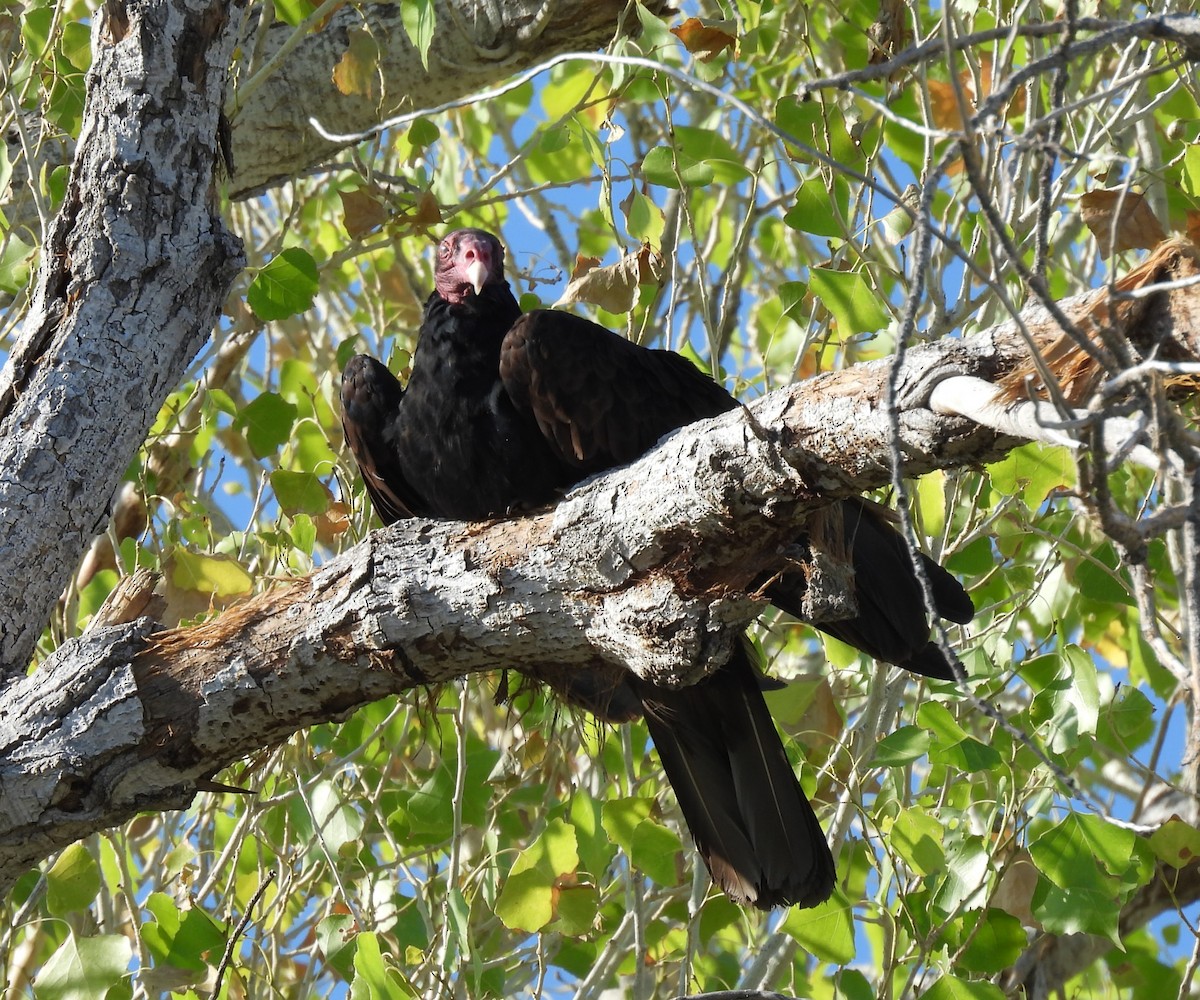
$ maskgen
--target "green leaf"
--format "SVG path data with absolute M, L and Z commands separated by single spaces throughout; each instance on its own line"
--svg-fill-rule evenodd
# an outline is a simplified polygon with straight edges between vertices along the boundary
M 1075 468 L 1072 456 L 1066 448 L 1044 446 L 1032 443 L 1014 449 L 1003 461 L 985 466 L 994 487 L 1004 495 L 1019 495 L 1027 508 L 1031 510 L 1038 509 L 1052 490 L 1072 487 L 1075 482 Z
M 818 959 L 838 965 L 847 964 L 855 959 L 854 926 L 851 907 L 836 894 L 828 900 L 813 909 L 789 909 L 780 929 L 792 936 L 802 947 Z
M 986 880 L 990 865 L 989 855 L 981 837 L 969 836 L 948 845 L 946 852 L 946 874 L 934 897 L 934 904 L 941 913 L 951 914 L 961 908 L 981 905 L 986 898 Z
M 775 122 L 779 128 L 789 133 L 798 141 L 812 147 L 823 145 L 817 141 L 818 130 L 822 127 L 823 113 L 821 103 L 816 100 L 799 100 L 793 97 L 786 97 L 777 102 L 775 110 Z
M 315 516 L 325 512 L 332 501 L 332 496 L 328 489 L 314 473 L 278 470 L 270 474 L 270 482 L 281 509 L 286 513 L 293 516 L 301 513 Z
M 363 819 L 357 810 L 344 801 L 336 786 L 331 781 L 321 781 L 310 792 L 309 805 L 317 830 L 326 848 L 335 854 L 356 853 L 363 828 Z M 350 851 L 344 851 L 348 846 Z
M 76 843 L 65 849 L 46 873 L 47 885 L 47 905 L 52 914 L 61 915 L 88 907 L 98 894 L 101 884 L 99 870 L 90 852 L 82 843 Z
M 581 882 L 573 884 L 568 882 L 557 887 L 556 909 L 557 919 L 554 929 L 562 934 L 574 936 L 587 934 L 594 925 L 599 908 L 600 896 L 597 886 L 589 882 Z
M 256 457 L 264 459 L 290 438 L 297 414 L 297 407 L 273 392 L 263 392 L 241 410 L 235 422 L 235 428 L 244 429 L 247 442 Z
M 423 68 L 429 70 L 428 55 L 436 24 L 434 0 L 401 0 L 400 10 L 405 32 L 419 54 Z
M 621 203 L 625 212 L 628 232 L 634 238 L 656 246 L 660 244 L 665 223 L 662 211 L 648 198 L 639 191 L 633 189 L 628 198 Z
M 1190 143 L 1184 150 L 1182 184 L 1183 190 L 1194 199 L 1200 199 L 1200 146 Z
M 354 932 L 356 922 L 353 914 L 335 914 L 321 920 L 317 927 L 317 945 L 325 960 L 347 981 L 353 977 L 353 963 L 356 952 L 357 937 Z
M 616 846 L 603 828 L 601 818 L 601 804 L 583 789 L 577 789 L 571 798 L 568 811 L 569 819 L 576 832 L 577 845 L 582 870 L 588 872 L 597 880 L 603 876 L 611 864 L 616 852 Z
M 1021 672 L 1037 692 L 1030 708 L 1030 718 L 1047 727 L 1049 747 L 1056 753 L 1067 753 L 1079 745 L 1081 737 L 1095 734 L 1099 710 L 1099 691 L 1094 662 L 1086 652 L 1073 644 L 1067 644 L 1060 656 L 1039 657 L 1029 661 L 1029 669 Z
M 179 588 L 222 597 L 228 597 L 247 593 L 252 589 L 253 580 L 249 573 L 234 559 L 228 556 L 196 553 L 180 546 L 170 556 L 170 577 L 173 584 Z
M 1100 717 L 1099 731 L 1107 744 L 1123 754 L 1128 754 L 1145 744 L 1155 733 L 1154 704 L 1137 688 L 1123 686 L 1118 689 Z
M 565 148 L 570 144 L 572 137 L 569 127 L 563 125 L 559 125 L 542 129 L 539 133 L 538 144 L 538 151 L 549 154 L 554 154 Z
M 726 184 L 735 184 L 750 175 L 745 164 L 745 156 L 731 145 L 717 130 L 676 124 L 672 131 L 673 144 L 681 167 L 686 162 L 702 168 L 702 175 L 710 179 L 695 183 L 685 178 L 685 184 L 706 184 L 713 179 Z
M 36 248 L 24 242 L 14 233 L 8 233 L 0 246 L 0 289 L 14 295 L 29 283 L 30 270 L 35 257 Z
M 984 981 L 972 981 L 949 975 L 943 975 L 927 990 L 919 996 L 919 1000 L 1005 1000 L 1003 992 L 994 984 Z
M 713 182 L 715 172 L 708 164 L 694 159 L 681 151 L 674 151 L 668 146 L 658 146 L 648 152 L 642 162 L 642 173 L 647 182 L 674 189 L 685 187 L 703 187 Z
M 679 856 L 683 845 L 675 833 L 651 819 L 646 819 L 635 828 L 629 853 L 630 859 L 634 866 L 643 872 L 658 884 L 666 886 L 679 884 Z
M 37 1000 L 97 1000 L 129 977 L 128 965 L 132 957 L 132 948 L 128 939 L 122 935 L 103 935 L 77 938 L 74 934 L 70 934 L 37 973 L 34 994 Z
M 783 315 L 797 322 L 803 322 L 804 317 L 801 312 L 808 290 L 808 286 L 805 282 L 790 281 L 781 283 L 778 288 L 779 301 L 783 311 Z
M 1112 891 L 1080 885 L 1065 890 L 1044 879 L 1040 879 L 1033 895 L 1031 910 L 1034 917 L 1041 922 L 1045 930 L 1058 934 L 1087 933 L 1104 937 L 1120 948 L 1119 925 L 1121 902 Z
M 1156 856 L 1173 867 L 1180 868 L 1190 863 L 1200 855 L 1200 830 L 1178 818 L 1171 818 L 1148 838 L 1150 846 Z
M 930 760 L 936 763 L 947 764 L 967 773 L 996 770 L 1003 762 L 999 753 L 992 747 L 984 744 L 972 737 L 967 737 L 958 743 L 948 746 L 937 747 L 930 751 Z
M 816 235 L 831 237 L 841 237 L 845 235 L 845 226 L 839 222 L 838 214 L 835 210 L 835 201 L 822 183 L 815 181 L 807 181 L 796 191 L 793 204 L 784 217 L 784 221 L 790 228 Z
M 550 822 L 536 841 L 522 852 L 514 863 L 496 901 L 495 913 L 509 929 L 532 933 L 541 929 L 554 919 L 560 879 L 576 871 L 579 861 L 574 827 L 562 820 L 557 819 Z
M 925 701 L 918 710 L 917 719 L 919 724 L 932 732 L 938 743 L 944 746 L 953 746 L 967 737 L 966 731 L 957 722 L 941 702 Z
M 916 872 L 923 875 L 929 875 L 941 869 L 945 862 L 942 845 L 944 831 L 941 822 L 931 815 L 915 809 L 906 809 L 901 811 L 892 825 L 887 841 L 900 857 Z
M 318 274 L 315 260 L 305 249 L 293 247 L 284 250 L 269 262 L 259 273 L 248 290 L 247 302 L 256 315 L 263 321 L 279 320 L 305 311 L 311 306 L 318 287 Z
M 834 316 L 838 325 L 839 336 L 845 340 L 860 334 L 876 332 L 888 326 L 891 316 L 881 303 L 880 293 L 870 286 L 862 272 L 841 271 L 827 268 L 811 268 L 810 273 L 810 289 Z
M 142 926 L 142 937 L 157 965 L 165 965 L 197 973 L 196 979 L 210 967 L 216 965 L 226 944 L 226 934 L 206 913 L 196 907 L 180 912 L 172 898 L 163 893 L 152 893 L 144 905 L 156 918 Z
M 429 779 L 416 791 L 404 796 L 404 805 L 387 818 L 389 823 L 423 844 L 438 843 L 451 835 L 453 828 L 453 815 L 450 805 L 455 793 L 456 763 L 454 757 L 445 757 Z M 499 753 L 476 742 L 467 749 L 467 779 L 463 790 L 462 819 L 465 826 L 480 826 L 484 824 L 492 789 L 487 777 L 500 757 Z
M 1089 602 L 1100 602 L 1135 607 L 1136 601 L 1131 592 L 1132 588 L 1125 569 L 1121 565 L 1120 559 L 1111 543 L 1104 543 L 1096 548 L 1086 557 L 1073 562 L 1070 575 L 1082 598 Z
M 1112 880 L 1107 876 L 1122 876 L 1130 869 L 1136 838 L 1132 831 L 1111 824 L 1096 815 L 1072 814 L 1034 840 L 1028 847 L 1034 864 L 1055 886 L 1070 891 L 1086 888 L 1112 893 Z
M 818 634 L 822 644 L 825 658 L 831 666 L 840 669 L 846 668 L 858 661 L 861 654 L 857 648 L 822 632 Z
M 969 911 L 953 922 L 945 935 L 952 952 L 959 952 L 956 967 L 964 971 L 991 974 L 999 973 L 1014 963 L 1026 948 L 1028 941 L 1025 930 L 1019 919 L 1003 910 L 990 908 L 985 911 Z
M 378 937 L 375 932 L 365 932 L 356 937 L 356 950 L 353 963 L 355 973 L 351 991 L 352 1000 L 404 1000 L 418 995 L 403 979 L 397 970 L 389 967 L 380 948 Z
M 294 27 L 299 25 L 316 10 L 316 4 L 309 0 L 275 0 L 274 6 L 276 16 L 281 20 Z
M 601 813 L 601 824 L 612 840 L 622 848 L 626 854 L 631 855 L 634 835 L 639 824 L 649 816 L 654 801 L 647 798 L 630 797 L 604 801 Z
M 871 764 L 879 766 L 903 766 L 925 755 L 928 751 L 932 742 L 929 733 L 919 727 L 910 725 L 902 727 L 878 742 Z

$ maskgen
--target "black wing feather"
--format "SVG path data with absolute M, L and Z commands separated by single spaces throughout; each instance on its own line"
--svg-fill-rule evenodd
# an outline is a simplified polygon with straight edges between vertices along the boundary
M 671 351 L 645 349 L 583 318 L 557 311 L 539 310 L 520 317 L 506 336 L 501 347 L 500 374 L 506 390 L 516 405 L 532 412 L 543 435 L 566 461 L 585 474 L 632 462 L 650 449 L 661 437 L 695 420 L 719 414 L 740 405 L 726 390 L 685 358 Z
M 344 370 L 341 391 L 343 429 L 347 443 L 359 467 L 374 508 L 384 525 L 412 516 L 413 492 L 388 434 L 398 418 L 404 392 L 400 383 L 383 364 L 366 355 L 357 355 L 348 362 Z

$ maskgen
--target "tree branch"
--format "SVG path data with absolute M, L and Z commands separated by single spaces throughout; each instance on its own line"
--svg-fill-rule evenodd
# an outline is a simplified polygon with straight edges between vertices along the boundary
M 91 632 L 64 645 L 37 673 L 14 684 L 0 703 L 0 886 L 54 849 L 146 809 L 181 808 L 218 769 L 307 725 L 338 719 L 371 699 L 482 670 L 512 667 L 561 687 L 565 671 L 634 671 L 661 682 L 689 682 L 723 658 L 758 608 L 757 586 L 787 562 L 789 543 L 803 530 L 809 512 L 835 498 L 886 484 L 890 477 L 890 428 L 882 404 L 891 362 L 885 358 L 786 387 L 726 416 L 683 428 L 639 462 L 584 485 L 550 511 L 521 519 L 473 525 L 410 520 L 378 533 L 311 576 L 276 588 L 199 627 L 155 634 L 148 619 Z M 964 340 L 947 340 L 910 349 L 897 379 L 901 441 L 910 475 L 996 459 L 1019 440 L 926 408 L 934 386 L 953 374 L 995 379 L 1025 357 L 1024 341 L 1011 322 Z M 1140 325 L 1122 330 L 1132 341 L 1169 327 L 1187 341 L 1197 285 L 1141 299 Z M 1053 336 L 1053 324 L 1034 309 L 1022 317 L 1027 328 Z M 1062 303 L 1079 316 L 1095 307 L 1095 293 Z

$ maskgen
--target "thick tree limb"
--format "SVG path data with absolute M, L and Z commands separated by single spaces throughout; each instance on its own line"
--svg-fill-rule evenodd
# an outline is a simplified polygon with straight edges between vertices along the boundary
M 828 500 L 889 482 L 889 425 L 881 403 L 890 362 L 886 358 L 778 390 L 745 409 L 681 430 L 640 462 L 582 487 L 550 513 L 478 526 L 412 521 L 375 535 L 313 576 L 268 593 L 199 628 L 150 636 L 148 621 L 102 630 L 67 644 L 35 676 L 16 683 L 0 705 L 0 885 L 55 848 L 142 810 L 183 807 L 211 774 L 247 753 L 386 694 L 480 670 L 512 666 L 553 682 L 563 669 L 611 671 L 618 663 L 661 681 L 693 679 L 726 651 L 759 606 L 751 596 L 760 581 L 783 565 L 789 545 L 813 509 Z M 975 337 L 926 345 L 909 351 L 900 378 L 902 448 L 912 475 L 996 458 L 1017 440 L 926 408 L 934 385 L 954 373 L 996 379 L 1024 357 L 1024 341 L 1010 323 Z M 1168 329 L 1183 342 L 1194 333 L 1188 309 L 1200 290 L 1192 286 L 1147 299 L 1137 324 L 1122 331 L 1134 342 Z M 1095 307 L 1087 296 L 1064 304 L 1068 310 Z
M 224 227 L 213 196 L 217 117 L 233 40 L 226 4 L 203 0 L 164 0 L 127 9 L 112 3 L 98 10 L 93 28 L 94 58 L 81 138 L 65 201 L 46 240 L 42 267 L 23 331 L 0 377 L 0 566 L 0 681 L 24 669 L 53 606 L 92 536 L 102 529 L 107 507 L 123 472 L 165 400 L 212 329 L 225 295 L 242 262 L 240 244 Z
M 259 34 L 260 6 L 253 6 L 239 33 L 236 83 L 225 109 L 231 123 L 231 151 L 236 170 L 228 180 L 228 195 L 235 199 L 245 198 L 328 163 L 346 144 L 329 142 L 314 131 L 308 121 L 310 115 L 343 131 L 365 131 L 398 112 L 429 107 L 491 87 L 533 64 L 558 53 L 599 48 L 612 39 L 629 5 L 623 0 L 510 0 L 492 5 L 471 0 L 439 0 L 434 5 L 435 26 L 427 69 L 403 27 L 400 2 L 345 5 L 307 29 L 276 22 Z M 28 171 L 15 130 L 6 137 L 16 167 L 7 192 L 0 192 L 0 205 L 14 230 L 28 229 L 35 239 L 39 229 L 36 210 L 28 191 Z M 367 50 L 377 49 L 377 65 L 360 65 L 360 73 L 371 81 L 369 93 L 343 93 L 334 83 L 334 69 L 346 55 L 353 35 L 371 39 Z M 55 141 L 43 153 L 61 163 L 71 156 L 70 143 Z M 645 6 L 655 13 L 671 12 L 665 0 L 651 0 Z M 31 118 L 26 127 L 36 133 L 39 124 Z M 271 62 L 287 46 L 285 58 Z

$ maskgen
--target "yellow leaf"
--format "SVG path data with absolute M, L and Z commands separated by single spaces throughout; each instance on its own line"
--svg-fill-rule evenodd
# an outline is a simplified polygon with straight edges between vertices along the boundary
M 333 69 L 332 79 L 336 87 L 344 95 L 358 94 L 370 98 L 374 98 L 378 72 L 379 47 L 371 34 L 366 28 L 351 28 L 347 34 L 347 48 Z

